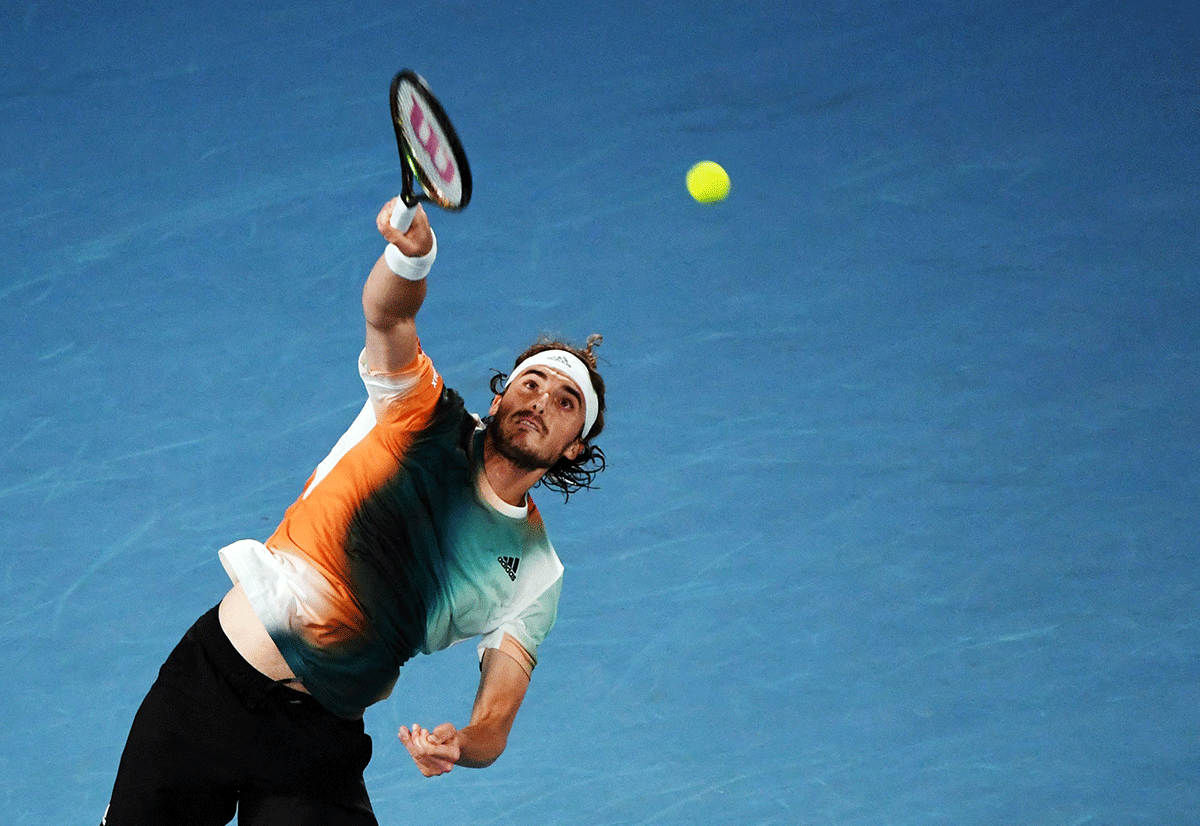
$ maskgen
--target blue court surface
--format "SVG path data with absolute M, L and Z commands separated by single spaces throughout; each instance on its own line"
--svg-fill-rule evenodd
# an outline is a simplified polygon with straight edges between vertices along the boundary
M 535 493 L 568 571 L 562 606 L 507 752 L 493 768 L 423 780 L 394 736 L 400 724 L 466 723 L 477 679 L 473 644 L 412 662 L 391 699 L 367 713 L 377 752 L 367 778 L 381 824 L 1044 825 L 1195 823 L 1200 805 L 1200 17 L 1194 2 L 628 2 L 125 3 L 4 3 L 1 24 L 0 516 L 3 667 L 0 818 L 10 826 L 99 822 L 131 717 L 169 648 L 229 586 L 215 551 L 239 537 L 265 538 L 360 405 L 361 281 L 382 247 L 373 216 L 401 185 L 386 96 L 391 74 L 408 65 L 425 75 L 454 118 L 475 172 L 475 200 L 462 214 L 432 213 L 441 249 L 420 323 L 424 347 L 477 411 L 488 406 L 487 380 L 540 332 L 601 333 L 610 405 L 601 489 L 570 499 Z M 720 161 L 734 181 L 727 201 L 706 207 L 688 198 L 683 175 L 699 159 Z

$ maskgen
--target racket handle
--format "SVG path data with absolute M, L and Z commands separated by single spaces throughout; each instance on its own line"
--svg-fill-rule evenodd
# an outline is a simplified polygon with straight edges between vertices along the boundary
M 402 198 L 397 198 L 393 211 L 390 218 L 390 225 L 404 234 L 409 229 L 413 220 L 417 206 L 406 206 Z

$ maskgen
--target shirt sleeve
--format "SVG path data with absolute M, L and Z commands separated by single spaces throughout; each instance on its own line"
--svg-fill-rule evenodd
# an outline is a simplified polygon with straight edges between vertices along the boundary
M 365 348 L 360 355 L 358 363 L 360 377 L 364 383 L 377 420 L 391 424 L 403 424 L 408 412 L 425 413 L 435 405 L 442 392 L 442 380 L 428 355 L 421 350 L 407 367 L 396 373 L 375 372 L 368 369 Z
M 526 601 L 518 612 L 500 622 L 498 626 L 483 635 L 478 646 L 480 659 L 488 648 L 497 649 L 510 655 L 526 668 L 527 673 L 531 673 L 537 662 L 538 648 L 547 636 L 555 623 L 562 582 L 562 568 L 555 555 L 553 559 L 554 579 L 542 591 Z M 515 643 L 524 651 L 524 656 L 512 648 Z

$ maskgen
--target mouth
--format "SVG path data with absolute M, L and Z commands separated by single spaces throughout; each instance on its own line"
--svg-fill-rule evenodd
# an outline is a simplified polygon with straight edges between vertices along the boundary
M 545 428 L 544 424 L 539 417 L 531 413 L 518 413 L 513 415 L 513 422 L 518 429 L 524 430 L 530 432 L 541 433 L 545 432 Z

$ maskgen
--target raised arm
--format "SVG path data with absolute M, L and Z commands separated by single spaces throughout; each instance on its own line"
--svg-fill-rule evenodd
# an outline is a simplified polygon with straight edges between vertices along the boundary
M 427 217 L 422 207 L 418 206 L 413 221 L 407 232 L 402 233 L 392 227 L 389 220 L 397 200 L 393 199 L 383 206 L 377 217 L 377 227 L 385 239 L 397 248 L 403 258 L 397 258 L 395 252 L 390 253 L 406 275 L 420 277 L 414 281 L 396 274 L 385 255 L 381 255 L 372 269 L 364 286 L 362 299 L 366 330 L 366 356 L 368 369 L 378 372 L 400 372 L 417 356 L 418 346 L 415 317 L 425 298 L 426 286 L 423 276 L 436 253 L 436 242 Z
M 424 776 L 434 776 L 450 771 L 455 764 L 473 768 L 483 768 L 494 762 L 505 749 L 508 737 L 531 680 L 523 667 L 507 654 L 495 649 L 489 649 L 484 652 L 480 683 L 469 724 L 460 731 L 447 722 L 430 731 L 418 725 L 400 728 L 399 736 Z

